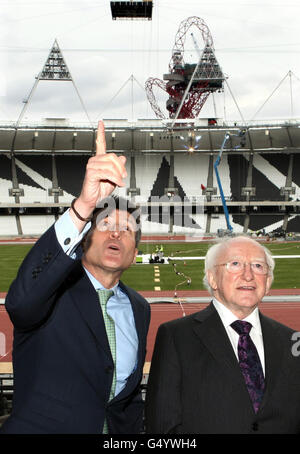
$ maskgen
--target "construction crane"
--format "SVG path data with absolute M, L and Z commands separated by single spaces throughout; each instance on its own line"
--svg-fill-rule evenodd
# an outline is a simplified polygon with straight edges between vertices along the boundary
M 163 76 L 163 80 L 156 78 L 149 78 L 146 82 L 145 87 L 148 99 L 154 112 L 158 118 L 163 119 L 167 118 L 159 106 L 153 92 L 154 87 L 164 90 L 169 96 L 166 104 L 166 108 L 171 119 L 186 119 L 197 118 L 204 104 L 211 93 L 223 90 L 224 76 L 215 56 L 212 36 L 208 27 L 202 18 L 193 16 L 181 22 L 176 36 L 171 58 L 169 65 L 169 72 Z M 184 62 L 184 46 L 187 33 L 192 26 L 197 28 L 201 33 L 204 45 L 197 64 L 189 64 Z
M 230 234 L 233 230 L 233 228 L 230 223 L 229 215 L 227 206 L 222 186 L 221 181 L 218 170 L 218 167 L 221 161 L 222 156 L 226 143 L 232 135 L 240 138 L 240 144 L 234 147 L 234 149 L 245 146 L 245 136 L 246 130 L 240 130 L 238 134 L 233 134 L 227 131 L 225 134 L 221 147 L 216 160 L 214 164 L 214 168 L 221 198 L 222 203 L 226 221 L 227 228 Z
M 221 198 L 222 203 L 226 221 L 227 228 L 231 233 L 233 229 L 230 223 L 229 215 L 227 206 L 222 186 L 221 181 L 218 170 L 218 167 L 221 161 L 222 156 L 225 145 L 227 141 L 230 137 L 230 133 L 226 132 L 217 158 L 214 164 L 214 168 Z

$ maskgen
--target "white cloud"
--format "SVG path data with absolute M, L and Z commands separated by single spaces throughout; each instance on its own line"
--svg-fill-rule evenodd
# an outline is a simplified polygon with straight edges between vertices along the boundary
M 142 86 L 149 77 L 163 78 L 163 74 L 167 73 L 176 34 L 181 22 L 191 16 L 198 16 L 204 20 L 212 33 L 217 58 L 223 70 L 228 76 L 228 83 L 245 118 L 250 119 L 288 72 L 292 70 L 295 75 L 293 79 L 293 91 L 295 98 L 299 95 L 300 73 L 298 23 L 300 5 L 298 0 L 233 0 L 226 2 L 215 0 L 204 2 L 193 0 L 178 2 L 167 0 L 154 0 L 153 21 L 112 21 L 109 1 L 48 0 L 2 0 L 0 46 L 2 63 L 0 76 L 1 116 L 8 115 L 10 120 L 17 119 L 22 107 L 22 99 L 27 97 L 38 73 L 43 67 L 53 42 L 57 38 L 80 94 L 93 120 L 105 109 L 104 117 L 130 118 L 133 111 L 141 118 L 156 117 L 141 89 L 134 84 L 134 96 L 132 96 L 130 82 L 121 90 L 122 85 L 133 75 Z M 68 115 L 79 115 L 80 107 L 71 101 L 71 95 L 66 89 L 64 101 L 59 87 L 47 101 L 47 91 L 32 101 L 33 112 L 41 118 L 45 112 L 45 102 L 49 107 L 68 106 Z M 261 113 L 264 118 L 282 118 L 290 116 L 291 106 L 289 86 L 281 86 Z M 222 115 L 226 112 L 227 119 L 239 119 L 240 115 L 230 94 L 218 95 L 218 110 Z M 200 48 L 202 44 L 201 35 L 197 29 L 190 29 L 186 36 L 186 60 L 197 58 L 190 35 L 193 31 Z M 201 112 L 201 116 L 212 111 L 210 100 Z M 300 115 L 295 101 L 293 115 Z M 53 82 L 54 88 L 60 84 Z M 164 101 L 161 106 L 164 110 Z

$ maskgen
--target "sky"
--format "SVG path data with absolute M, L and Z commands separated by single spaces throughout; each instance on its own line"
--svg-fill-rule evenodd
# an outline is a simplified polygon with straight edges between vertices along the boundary
M 75 83 L 39 81 L 27 107 L 22 121 L 29 122 L 51 117 L 67 118 L 75 122 L 96 122 L 100 119 L 127 119 L 131 120 L 156 118 L 145 93 L 145 82 L 151 77 L 162 79 L 168 68 L 180 24 L 192 16 L 202 19 L 208 27 L 213 39 L 215 55 L 226 77 L 223 92 L 210 96 L 199 114 L 199 119 L 215 116 L 226 121 L 263 122 L 267 120 L 295 120 L 300 118 L 300 39 L 299 35 L 300 17 L 300 0 L 183 0 L 154 0 L 152 21 L 112 20 L 110 2 L 106 0 L 0 0 L 0 53 L 1 57 L 0 74 L 0 121 L 17 121 L 27 99 L 56 39 Z M 201 32 L 197 27 L 192 27 L 187 31 L 184 46 L 184 62 L 197 63 L 199 55 L 192 39 L 193 35 L 199 49 L 203 49 L 203 40 Z M 168 116 L 165 106 L 166 96 L 162 90 L 155 89 L 154 94 L 162 111 Z

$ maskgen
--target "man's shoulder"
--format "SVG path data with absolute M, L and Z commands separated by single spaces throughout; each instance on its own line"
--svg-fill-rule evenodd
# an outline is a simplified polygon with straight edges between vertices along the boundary
M 149 306 L 149 304 L 148 302 L 142 295 L 132 288 L 128 286 L 121 281 L 119 283 L 121 290 L 127 294 L 131 299 L 134 299 L 145 305 Z
M 260 319 L 262 324 L 262 328 L 267 325 L 270 328 L 279 332 L 283 335 L 291 336 L 296 330 L 276 320 L 265 315 L 260 312 Z
M 183 316 L 166 322 L 161 325 L 171 329 L 176 329 L 183 328 L 189 325 L 191 325 L 195 323 L 203 322 L 215 314 L 216 315 L 217 313 L 213 305 L 211 304 L 205 308 L 199 311 L 186 315 L 185 315 L 183 311 Z M 183 308 L 184 310 L 184 305 Z

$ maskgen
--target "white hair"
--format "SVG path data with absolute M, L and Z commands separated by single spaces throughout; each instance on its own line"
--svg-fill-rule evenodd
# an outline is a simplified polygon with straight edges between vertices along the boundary
M 268 273 L 271 278 L 271 283 L 273 282 L 274 276 L 273 272 L 275 267 L 275 262 L 270 251 L 265 247 L 257 241 L 250 237 L 245 235 L 240 235 L 236 237 L 229 237 L 223 238 L 213 245 L 208 249 L 205 259 L 203 284 L 206 287 L 210 294 L 213 294 L 213 290 L 210 285 L 207 278 L 207 272 L 213 269 L 217 261 L 217 258 L 222 251 L 230 242 L 243 240 L 250 241 L 256 245 L 262 248 L 265 254 L 266 261 L 268 265 L 269 269 Z

